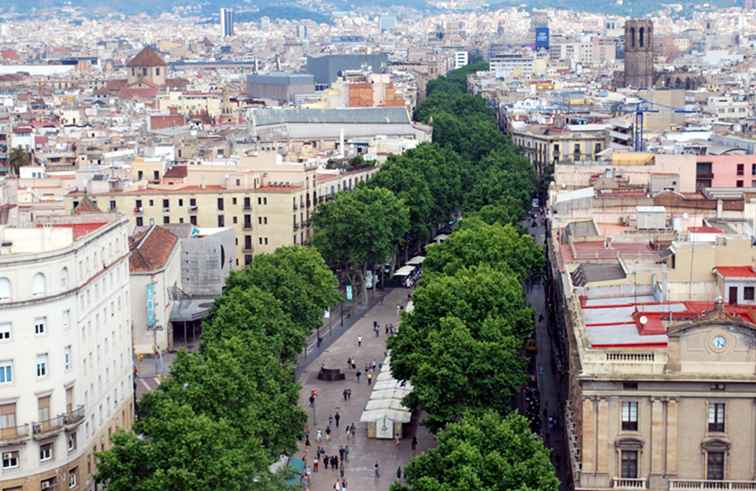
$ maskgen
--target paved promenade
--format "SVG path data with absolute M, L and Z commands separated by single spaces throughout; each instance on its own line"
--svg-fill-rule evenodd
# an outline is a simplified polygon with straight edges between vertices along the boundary
M 386 491 L 396 479 L 397 469 L 401 467 L 402 471 L 413 454 L 410 437 L 401 441 L 398 448 L 392 440 L 367 439 L 367 423 L 359 423 L 359 419 L 368 399 L 370 390 L 365 375 L 365 366 L 374 362 L 381 363 L 385 354 L 386 344 L 385 324 L 392 323 L 398 327 L 397 304 L 406 304 L 409 289 L 398 288 L 388 293 L 383 302 L 374 306 L 300 372 L 298 379 L 302 387 L 300 394 L 300 404 L 307 409 L 309 415 L 308 426 L 311 444 L 306 459 L 307 465 L 312 468 L 314 455 L 318 444 L 316 437 L 317 428 L 323 431 L 322 445 L 328 455 L 338 455 L 339 446 L 348 445 L 349 453 L 344 476 L 348 484 L 347 491 Z M 320 458 L 319 472 L 312 472 L 311 491 L 332 491 L 340 471 L 325 470 Z M 326 382 L 317 380 L 317 374 L 321 366 L 328 368 L 341 368 L 346 374 L 346 381 Z M 423 426 L 417 428 L 418 447 L 414 453 L 418 453 L 433 445 L 433 438 Z M 337 411 L 340 415 L 339 427 L 331 426 L 332 432 L 330 441 L 326 441 L 325 432 L 330 416 L 334 416 Z M 347 367 L 347 361 L 350 357 L 356 360 L 357 368 L 363 372 L 359 384 L 356 379 L 355 371 Z M 345 427 L 354 422 L 357 426 L 355 438 L 346 438 Z M 312 388 L 317 388 L 318 395 L 314 410 L 310 407 L 308 399 Z M 351 401 L 343 401 L 343 391 L 348 388 L 352 391 Z M 372 327 L 375 320 L 380 324 L 380 336 L 376 337 Z M 380 478 L 376 479 L 374 475 L 374 465 L 377 461 L 380 467 Z M 302 444 L 297 455 L 303 457 L 306 450 Z M 358 347 L 358 336 L 362 336 L 362 346 Z

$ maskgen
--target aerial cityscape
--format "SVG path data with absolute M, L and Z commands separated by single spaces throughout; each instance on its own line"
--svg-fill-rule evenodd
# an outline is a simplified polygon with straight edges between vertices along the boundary
M 645 0 L 560 1 L 556 0 L 280 0 L 4 0 L 0 2 L 0 491 L 471 491 L 756 490 L 756 0 L 662 3 Z

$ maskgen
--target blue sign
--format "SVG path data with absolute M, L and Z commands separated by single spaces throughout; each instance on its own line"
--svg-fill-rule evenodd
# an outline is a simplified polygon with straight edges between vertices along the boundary
M 535 46 L 536 50 L 543 49 L 548 50 L 550 45 L 549 43 L 550 39 L 550 32 L 548 27 L 536 27 L 535 32 Z
M 155 295 L 156 283 L 152 282 L 146 285 L 146 298 L 147 328 L 154 328 L 156 325 L 155 300 Z

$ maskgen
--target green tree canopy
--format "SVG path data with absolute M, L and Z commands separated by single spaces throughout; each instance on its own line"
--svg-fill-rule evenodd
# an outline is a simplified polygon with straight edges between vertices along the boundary
M 492 411 L 481 414 L 468 414 L 460 422 L 451 424 L 438 434 L 437 447 L 427 451 L 412 460 L 405 470 L 406 484 L 394 484 L 391 491 L 558 491 L 559 483 L 549 457 L 549 451 L 545 448 L 541 439 L 529 429 L 527 418 L 514 412 L 504 418 Z
M 462 221 L 463 226 L 452 234 L 446 242 L 430 248 L 423 266 L 424 274 L 440 273 L 450 275 L 464 268 L 480 264 L 487 264 L 495 268 L 510 270 L 517 274 L 522 281 L 543 268 L 544 256 L 542 248 L 538 246 L 530 235 L 522 233 L 512 224 L 502 225 L 496 224 L 492 225 L 466 218 Z
M 367 300 L 365 277 L 367 269 L 373 265 L 386 263 L 394 255 L 397 243 L 409 230 L 409 210 L 404 202 L 387 189 L 367 186 L 359 186 L 353 191 L 338 194 L 334 200 L 318 207 L 313 217 L 315 228 L 313 243 L 323 256 L 328 264 L 342 272 L 350 283 L 361 287 L 363 300 Z
M 425 425 L 434 432 L 457 420 L 464 411 L 480 411 L 491 408 L 503 414 L 511 408 L 511 400 L 525 381 L 525 363 L 520 353 L 522 341 L 510 333 L 511 329 L 503 318 L 486 318 L 473 333 L 462 320 L 455 317 L 445 317 L 429 332 L 424 345 L 415 358 L 416 372 L 412 378 L 413 389 L 408 401 L 412 407 L 422 407 L 427 415 Z
M 335 304 L 340 298 L 337 279 L 316 249 L 300 246 L 279 247 L 274 253 L 257 255 L 250 265 L 243 270 L 232 273 L 226 284 L 226 289 L 256 287 L 271 294 L 279 301 L 284 312 L 289 314 L 293 322 L 307 334 L 322 324 L 324 311 Z
M 480 329 L 487 318 L 501 318 L 502 335 L 513 335 L 523 343 L 533 328 L 533 311 L 526 303 L 523 291 L 517 276 L 510 272 L 494 269 L 485 264 L 473 267 L 462 269 L 450 276 L 436 275 L 429 281 L 423 281 L 413 294 L 413 312 L 404 315 L 398 334 L 389 339 L 389 347 L 392 351 L 392 372 L 398 380 L 412 380 L 423 358 L 423 351 L 427 350 L 429 333 L 439 325 L 441 319 L 450 316 L 460 319 L 475 337 L 479 338 Z

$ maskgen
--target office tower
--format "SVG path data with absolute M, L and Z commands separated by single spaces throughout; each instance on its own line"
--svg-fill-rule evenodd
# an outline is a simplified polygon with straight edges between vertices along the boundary
M 625 22 L 625 35 L 624 80 L 625 86 L 637 89 L 646 89 L 653 86 L 654 78 L 653 26 L 652 21 L 647 19 L 632 19 Z
M 220 8 L 220 18 L 221 32 L 223 37 L 233 36 L 234 32 L 234 25 L 233 10 L 228 8 Z

